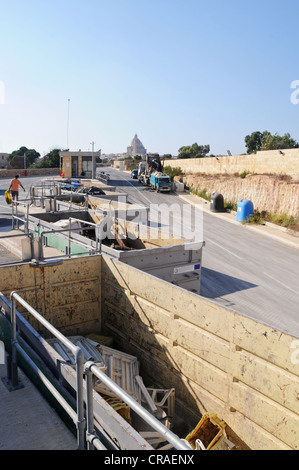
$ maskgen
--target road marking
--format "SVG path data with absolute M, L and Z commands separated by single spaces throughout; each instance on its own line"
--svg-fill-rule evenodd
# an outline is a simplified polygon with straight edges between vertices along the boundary
M 237 255 L 229 250 L 223 247 L 223 245 L 221 245 L 211 240 L 209 240 L 206 242 L 214 244 L 223 250 L 227 252 L 233 256 L 241 260 L 244 259 L 238 255 Z
M 124 177 L 119 174 L 120 178 L 126 181 L 127 182 L 129 182 L 131 186 L 139 192 L 142 197 L 144 197 L 144 199 L 146 199 L 149 204 L 152 204 L 152 201 L 146 197 L 143 193 L 143 192 L 140 191 L 139 188 L 134 185 L 128 180 Z
M 296 291 L 291 288 L 287 285 L 278 280 L 267 273 L 265 272 L 262 273 L 264 274 L 270 278 L 284 287 L 294 293 L 298 295 L 298 291 Z

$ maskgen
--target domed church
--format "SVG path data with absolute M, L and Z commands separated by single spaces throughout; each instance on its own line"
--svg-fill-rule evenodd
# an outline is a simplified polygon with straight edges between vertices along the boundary
M 131 144 L 128 148 L 127 146 L 127 155 L 129 156 L 142 155 L 146 155 L 147 151 L 138 137 L 136 133 L 133 139 L 132 138 Z

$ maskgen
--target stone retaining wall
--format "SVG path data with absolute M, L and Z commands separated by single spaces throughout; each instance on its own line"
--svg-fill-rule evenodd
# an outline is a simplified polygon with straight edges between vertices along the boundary
M 26 171 L 27 176 L 42 175 L 59 175 L 59 168 L 36 168 L 34 169 L 9 169 L 11 170 L 5 169 L 0 169 L 0 178 L 13 178 L 17 173 L 20 177 L 24 177 Z
M 174 167 L 181 167 L 185 173 L 228 174 L 232 175 L 246 171 L 259 174 L 285 174 L 295 176 L 299 176 L 299 149 L 287 149 L 285 150 L 259 151 L 255 154 L 251 154 L 217 157 L 190 159 L 165 160 L 164 165 Z
M 299 216 L 299 182 L 289 182 L 274 176 L 262 175 L 248 175 L 244 178 L 229 176 L 218 175 L 217 177 L 211 176 L 188 175 L 184 177 L 184 182 L 188 187 L 193 188 L 199 191 L 205 189 L 210 195 L 216 192 L 221 193 L 226 201 L 237 203 L 242 199 L 248 199 L 252 201 L 256 210 L 260 211 L 266 211 L 273 214 L 280 214 L 284 213 L 295 217 Z

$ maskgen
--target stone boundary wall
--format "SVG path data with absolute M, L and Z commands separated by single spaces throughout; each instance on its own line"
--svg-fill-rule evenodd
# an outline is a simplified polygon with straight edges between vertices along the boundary
M 261 151 L 254 154 L 204 158 L 192 159 L 187 159 L 165 160 L 164 166 L 179 167 L 186 173 L 202 173 L 215 175 L 218 174 L 228 174 L 232 175 L 237 173 L 239 174 L 245 171 L 258 174 L 285 174 L 295 176 L 299 176 L 299 149 L 288 149 L 284 150 L 279 150 Z
M 299 344 L 298 339 L 273 329 L 175 286 L 114 260 L 102 257 L 102 334 L 113 335 L 115 346 L 138 357 L 142 376 L 146 385 L 154 384 L 163 388 L 175 388 L 177 410 L 181 412 L 186 423 L 196 425 L 201 415 L 207 412 L 215 412 L 252 450 L 276 450 L 299 449 L 299 366 L 291 358 Z
M 252 201 L 255 209 L 259 211 L 266 211 L 272 214 L 286 214 L 295 218 L 299 216 L 299 182 L 290 182 L 282 180 L 278 177 L 265 175 L 248 175 L 244 178 L 218 175 L 217 177 L 210 175 L 188 175 L 183 178 L 184 183 L 190 188 L 200 191 L 206 188 L 207 194 L 211 195 L 215 192 L 222 194 L 225 200 L 232 203 L 237 203 L 242 199 L 248 199 Z
M 28 176 L 43 175 L 47 176 L 48 175 L 59 175 L 59 168 L 39 168 L 41 169 L 35 168 L 37 169 L 9 169 L 11 170 L 5 169 L 0 169 L 0 178 L 12 178 L 17 174 L 21 177 L 25 177 L 25 171 L 27 175 Z

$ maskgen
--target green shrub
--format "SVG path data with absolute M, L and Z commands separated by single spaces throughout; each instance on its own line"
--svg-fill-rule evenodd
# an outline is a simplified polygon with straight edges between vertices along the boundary
M 251 174 L 251 172 L 247 170 L 243 171 L 240 175 L 239 174 L 240 178 L 244 179 L 248 174 Z
M 184 173 L 180 167 L 178 167 L 172 168 L 172 167 L 168 165 L 163 168 L 163 172 L 168 175 L 171 179 L 172 181 L 175 176 L 183 176 L 184 174 Z

